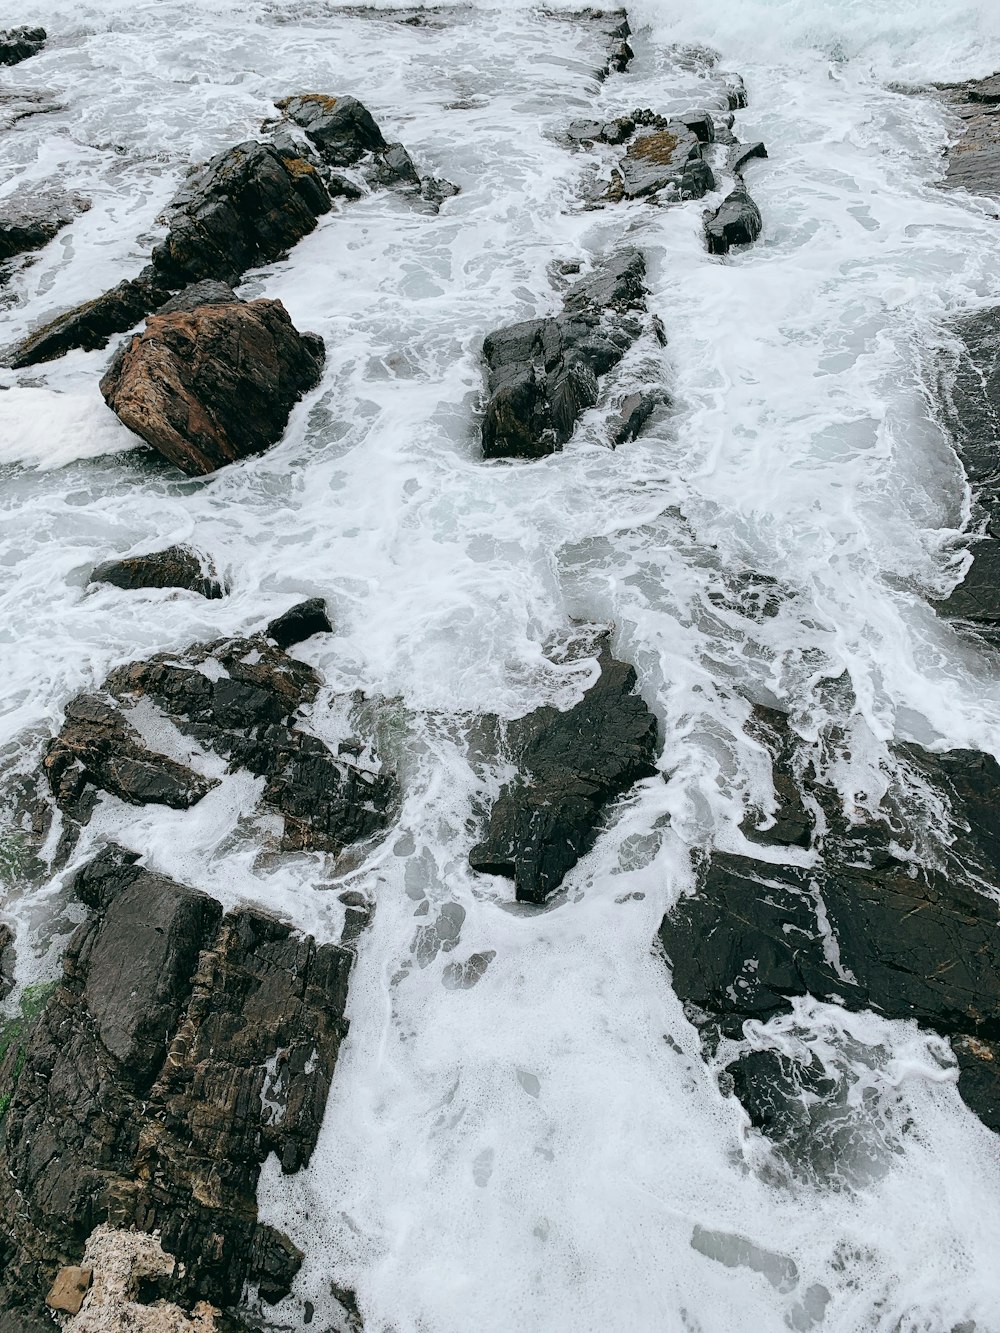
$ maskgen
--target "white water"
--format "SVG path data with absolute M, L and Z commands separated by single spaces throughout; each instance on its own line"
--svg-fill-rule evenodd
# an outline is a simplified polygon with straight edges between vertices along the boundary
M 296 325 L 325 335 L 327 371 L 274 451 L 206 481 L 184 481 L 136 451 L 96 391 L 110 348 L 0 379 L 0 619 L 6 716 L 0 741 L 14 766 L 30 767 L 70 696 L 128 658 L 259 625 L 303 594 L 327 596 L 338 633 L 303 647 L 332 688 L 398 698 L 405 800 L 398 827 L 349 877 L 379 903 L 353 977 L 350 1030 L 314 1163 L 296 1178 L 266 1171 L 261 1205 L 309 1254 L 286 1319 L 298 1328 L 305 1297 L 323 1307 L 330 1280 L 355 1289 L 370 1333 L 618 1333 L 757 1333 L 814 1327 L 825 1333 L 1000 1330 L 1000 1143 L 961 1104 L 942 1044 L 905 1025 L 806 1004 L 767 1039 L 808 1045 L 873 1092 L 855 1127 L 877 1167 L 850 1185 L 779 1183 L 737 1102 L 722 1095 L 650 945 L 664 911 L 689 884 L 689 849 L 712 841 L 738 849 L 743 802 L 767 783 L 758 750 L 741 733 L 750 698 L 781 701 L 807 730 L 852 718 L 845 790 L 878 795 L 878 763 L 892 737 L 1000 750 L 1000 671 L 926 606 L 958 573 L 947 547 L 966 512 L 961 472 L 926 407 L 920 381 L 950 311 L 1000 299 L 1000 230 L 993 205 L 936 190 L 948 127 L 936 105 L 887 90 L 887 82 L 980 75 L 1000 66 L 1000 11 L 957 1 L 720 0 L 711 9 L 649 2 L 632 11 L 636 64 L 600 89 L 587 72 L 603 58 L 595 29 L 521 9 L 460 8 L 423 28 L 346 14 L 319 0 L 203 4 L 35 1 L 15 17 L 50 28 L 47 52 L 3 75 L 3 87 L 51 90 L 64 109 L 23 121 L 0 138 L 8 185 L 56 180 L 91 196 L 93 205 L 10 284 L 0 343 L 138 270 L 185 165 L 256 131 L 275 97 L 304 88 L 356 93 L 421 166 L 463 186 L 435 219 L 384 193 L 331 215 L 288 256 L 240 289 L 283 299 Z M 574 699 L 588 675 L 549 662 L 542 645 L 567 633 L 569 617 L 609 621 L 664 724 L 664 780 L 643 783 L 546 913 L 512 912 L 510 885 L 469 872 L 473 801 L 489 781 L 469 759 L 468 718 Z M 610 383 L 664 382 L 676 406 L 645 439 L 611 453 L 596 409 L 563 454 L 529 466 L 483 465 L 474 427 L 483 333 L 505 321 L 554 309 L 549 263 L 600 255 L 626 239 L 647 253 L 651 308 L 665 320 L 668 349 L 643 338 Z M 703 253 L 700 205 L 580 212 L 573 206 L 589 160 L 554 141 L 573 116 L 698 106 L 707 89 L 668 52 L 671 42 L 712 42 L 751 92 L 736 132 L 769 146 L 747 177 L 766 219 L 761 244 L 726 263 Z M 316 856 L 259 862 L 236 820 L 253 809 L 260 784 L 233 777 L 186 814 L 103 804 L 92 828 L 141 849 L 150 864 L 221 897 L 265 903 L 326 939 L 340 933 L 337 868 Z M 228 599 L 84 588 L 95 561 L 184 539 L 212 553 L 233 586 Z M 756 623 L 734 603 L 733 580 L 750 569 L 789 590 L 777 615 Z M 9 908 L 34 927 L 63 900 L 58 885 Z M 478 984 L 461 988 L 457 963 L 494 953 Z M 22 953 L 22 980 L 40 966 Z

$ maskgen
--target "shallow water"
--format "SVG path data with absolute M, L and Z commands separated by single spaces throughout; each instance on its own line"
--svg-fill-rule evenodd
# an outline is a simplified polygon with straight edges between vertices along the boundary
M 725 0 L 702 14 L 649 1 L 633 9 L 635 65 L 599 85 L 604 42 L 595 24 L 514 6 L 447 8 L 419 27 L 317 1 L 203 5 L 38 2 L 17 17 L 50 28 L 46 52 L 3 74 L 3 87 L 50 91 L 63 108 L 23 120 L 0 137 L 6 187 L 55 179 L 90 196 L 94 205 L 9 283 L 0 315 L 0 343 L 139 270 L 186 165 L 256 132 L 277 97 L 304 88 L 355 93 L 420 166 L 463 187 L 435 218 L 384 192 L 330 214 L 283 262 L 248 277 L 240 292 L 281 298 L 296 324 L 326 338 L 324 381 L 294 412 L 284 442 L 262 457 L 194 482 L 157 465 L 103 406 L 96 385 L 112 349 L 0 376 L 0 635 L 5 673 L 0 754 L 27 771 L 70 696 L 128 658 L 260 624 L 304 594 L 327 597 L 337 633 L 302 646 L 330 687 L 396 700 L 387 748 L 404 776 L 404 804 L 390 837 L 347 866 L 316 856 L 260 859 L 245 826 L 261 784 L 233 776 L 190 812 L 131 809 L 105 798 L 79 855 L 108 833 L 145 853 L 149 864 L 219 896 L 269 905 L 325 939 L 338 936 L 343 910 L 331 888 L 362 886 L 379 904 L 353 976 L 351 1022 L 319 1147 L 308 1171 L 286 1179 L 267 1168 L 261 1205 L 309 1255 L 285 1319 L 300 1328 L 305 1298 L 330 1319 L 329 1282 L 356 1290 L 369 1333 L 654 1330 L 700 1333 L 1000 1331 L 1000 1143 L 959 1101 L 948 1051 L 912 1026 L 808 1002 L 758 1036 L 761 1045 L 798 1044 L 844 1075 L 842 1171 L 787 1174 L 706 1065 L 652 943 L 665 908 L 691 885 L 690 850 L 713 843 L 739 850 L 744 803 L 768 796 L 767 764 L 742 728 L 752 701 L 781 703 L 811 735 L 832 719 L 848 727 L 851 757 L 834 774 L 855 802 L 878 802 L 890 739 L 1000 751 L 998 662 L 935 616 L 926 599 L 956 581 L 968 498 L 953 451 L 932 417 L 927 391 L 948 314 L 1000 298 L 1000 232 L 992 203 L 938 190 L 949 126 L 938 106 L 889 85 L 984 74 L 1000 65 L 1000 15 L 984 3 Z M 482 799 L 503 777 L 478 755 L 475 717 L 577 699 L 593 665 L 562 666 L 545 654 L 576 619 L 608 623 L 663 724 L 663 778 L 639 784 L 546 912 L 514 910 L 510 885 L 468 870 Z M 609 400 L 635 382 L 662 383 L 674 400 L 641 441 L 610 450 L 607 401 L 588 414 L 564 453 L 531 465 L 482 463 L 475 428 L 482 335 L 503 322 L 556 309 L 552 262 L 593 259 L 626 241 L 642 247 L 668 347 L 646 335 L 604 385 Z M 579 193 L 598 155 L 567 152 L 557 135 L 572 117 L 701 106 L 717 87 L 683 46 L 709 42 L 749 87 L 737 134 L 766 140 L 770 158 L 747 169 L 766 227 L 757 247 L 723 262 L 704 254 L 700 204 L 581 211 Z M 212 553 L 232 587 L 227 599 L 85 587 L 97 560 L 185 540 Z M 8 908 L 39 941 L 18 958 L 22 981 L 55 963 L 46 932 L 63 903 L 61 880 L 27 894 L 14 884 Z M 321 697 L 312 724 L 333 728 Z

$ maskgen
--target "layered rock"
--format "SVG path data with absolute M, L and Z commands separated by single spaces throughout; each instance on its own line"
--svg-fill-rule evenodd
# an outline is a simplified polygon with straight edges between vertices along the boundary
M 44 28 L 22 26 L 16 28 L 0 30 L 0 65 L 12 66 L 39 53 L 48 38 Z
M 133 803 L 163 803 L 186 809 L 215 785 L 143 744 L 129 720 L 130 709 L 149 704 L 183 733 L 228 759 L 231 769 L 245 769 L 266 779 L 263 799 L 283 817 L 283 848 L 338 851 L 383 829 L 395 800 L 394 775 L 362 757 L 373 745 L 346 737 L 338 754 L 300 724 L 302 710 L 314 702 L 322 681 L 316 670 L 280 649 L 330 627 L 323 608 L 314 600 L 300 605 L 268 625 L 268 637 L 224 639 L 194 647 L 181 657 L 163 654 L 117 668 L 105 681 L 100 694 L 81 696 L 69 706 L 63 729 L 49 745 L 44 763 L 53 792 L 63 811 L 80 821 L 88 816 L 95 791 L 107 791 Z
M 994 636 L 1000 628 L 1000 435 L 1000 306 L 959 319 L 953 329 L 957 342 L 955 357 L 949 357 L 944 368 L 941 402 L 945 420 L 976 497 L 975 524 L 979 532 L 970 545 L 973 560 L 962 581 L 947 598 L 937 604 L 941 614 L 972 623 L 978 629 Z
M 20 254 L 41 248 L 80 213 L 90 208 L 90 201 L 76 194 L 56 189 L 34 190 L 25 189 L 16 192 L 0 202 L 0 262 Z
M 303 1167 L 313 1152 L 346 1023 L 344 1012 L 353 954 L 337 945 L 322 945 L 263 912 L 244 907 L 225 915 L 213 898 L 142 868 L 133 854 L 110 847 L 78 875 L 74 888 L 90 911 L 65 950 L 63 975 L 18 1057 L 0 1062 L 0 1090 L 10 1097 L 0 1142 L 0 1196 L 5 1218 L 0 1306 L 10 1321 L 36 1318 L 60 1271 L 80 1262 L 96 1227 L 158 1234 L 159 1243 L 180 1263 L 161 1265 L 154 1294 L 189 1310 L 200 1300 L 223 1309 L 237 1304 L 247 1283 L 259 1286 L 261 1297 L 273 1301 L 287 1293 L 302 1256 L 288 1238 L 257 1219 L 256 1189 L 262 1162 L 273 1151 L 287 1173 Z M 90 1253 L 96 1292 L 99 1261 Z
M 473 869 L 514 879 L 517 901 L 541 903 L 558 888 L 566 874 L 595 841 L 599 821 L 607 804 L 656 771 L 658 748 L 656 719 L 636 690 L 636 676 L 633 667 L 615 660 L 605 643 L 600 652 L 598 678 L 577 705 L 564 712 L 546 705 L 509 725 L 507 740 L 521 774 L 502 791 L 492 808 L 486 837 L 469 854 Z
M 739 1040 L 747 1019 L 763 1022 L 790 1010 L 792 998 L 809 995 L 856 1010 L 870 1009 L 891 1018 L 911 1019 L 953 1041 L 960 1069 L 959 1092 L 988 1125 L 1000 1127 L 1000 1081 L 994 1072 L 1000 1049 L 1000 908 L 988 888 L 1000 886 L 1000 842 L 993 813 L 1000 794 L 1000 766 L 989 756 L 967 750 L 935 755 L 915 746 L 903 747 L 896 757 L 951 812 L 951 843 L 929 855 L 913 832 L 913 815 L 900 788 L 888 795 L 876 815 L 861 823 L 845 820 L 837 795 L 816 781 L 811 750 L 794 757 L 795 740 L 777 714 L 769 713 L 759 723 L 774 743 L 779 815 L 768 829 L 758 829 L 757 838 L 777 848 L 807 843 L 811 824 L 802 798 L 824 812 L 826 831 L 817 856 L 807 862 L 714 852 L 694 892 L 664 918 L 659 936 L 673 968 L 673 985 L 712 1046 L 721 1035 Z M 785 1069 L 774 1051 L 749 1051 L 729 1069 L 755 1123 L 780 1138 L 794 1121 L 796 1089 L 813 1077 L 808 1068 Z
M 960 134 L 956 143 L 949 149 L 944 184 L 951 188 L 964 188 L 973 193 L 1000 196 L 1000 116 L 996 115 L 1000 101 L 1000 74 L 994 74 L 984 79 L 939 86 L 937 91 L 950 107 L 959 122 Z
M 236 300 L 171 309 L 150 317 L 142 334 L 134 336 L 117 355 L 99 385 L 106 401 L 122 422 L 188 475 L 207 474 L 228 463 L 264 452 L 281 437 L 293 404 L 319 381 L 324 355 L 322 340 L 313 334 L 299 335 L 280 301 L 262 300 L 246 303 Z
M 618 363 L 644 328 L 636 313 L 645 309 L 644 260 L 639 251 L 627 248 L 568 289 L 560 315 L 507 326 L 487 336 L 483 348 L 488 370 L 488 398 L 482 429 L 483 454 L 488 458 L 537 458 L 556 452 L 569 440 L 580 413 L 598 401 L 598 378 Z
M 211 562 L 189 547 L 177 545 L 161 550 L 104 562 L 95 567 L 89 579 L 91 584 L 106 583 L 125 590 L 178 588 L 196 593 L 208 599 L 217 599 L 224 596 L 224 589 Z
M 111 334 L 128 330 L 144 316 L 161 306 L 177 289 L 206 278 L 233 284 L 247 268 L 274 261 L 315 228 L 318 217 L 330 209 L 330 197 L 317 171 L 307 162 L 284 158 L 273 146 L 249 140 L 219 154 L 191 174 L 170 206 L 168 236 L 153 250 L 152 261 L 136 279 L 124 281 L 107 293 L 60 316 L 29 337 L 13 352 L 9 363 L 16 369 L 60 356 L 73 347 L 91 349 L 105 346 Z

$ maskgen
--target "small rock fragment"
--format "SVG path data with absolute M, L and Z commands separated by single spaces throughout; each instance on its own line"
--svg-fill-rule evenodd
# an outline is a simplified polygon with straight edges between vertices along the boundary
M 272 640 L 282 649 L 286 649 L 318 633 L 333 633 L 333 626 L 329 617 L 324 599 L 317 597 L 298 603 L 268 624 L 265 631 L 266 636 Z
M 72 1315 L 78 1313 L 91 1286 L 93 1275 L 93 1269 L 89 1267 L 68 1266 L 60 1269 L 46 1298 L 45 1304 L 51 1309 L 60 1313 Z

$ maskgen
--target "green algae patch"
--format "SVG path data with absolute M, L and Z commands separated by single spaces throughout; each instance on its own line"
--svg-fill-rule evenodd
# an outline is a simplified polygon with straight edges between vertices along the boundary
M 44 1009 L 59 982 L 47 981 L 25 987 L 20 1002 L 20 1014 L 0 1026 L 0 1076 L 6 1086 L 0 1094 L 0 1124 L 4 1120 L 26 1060 L 26 1039 L 32 1026 Z

